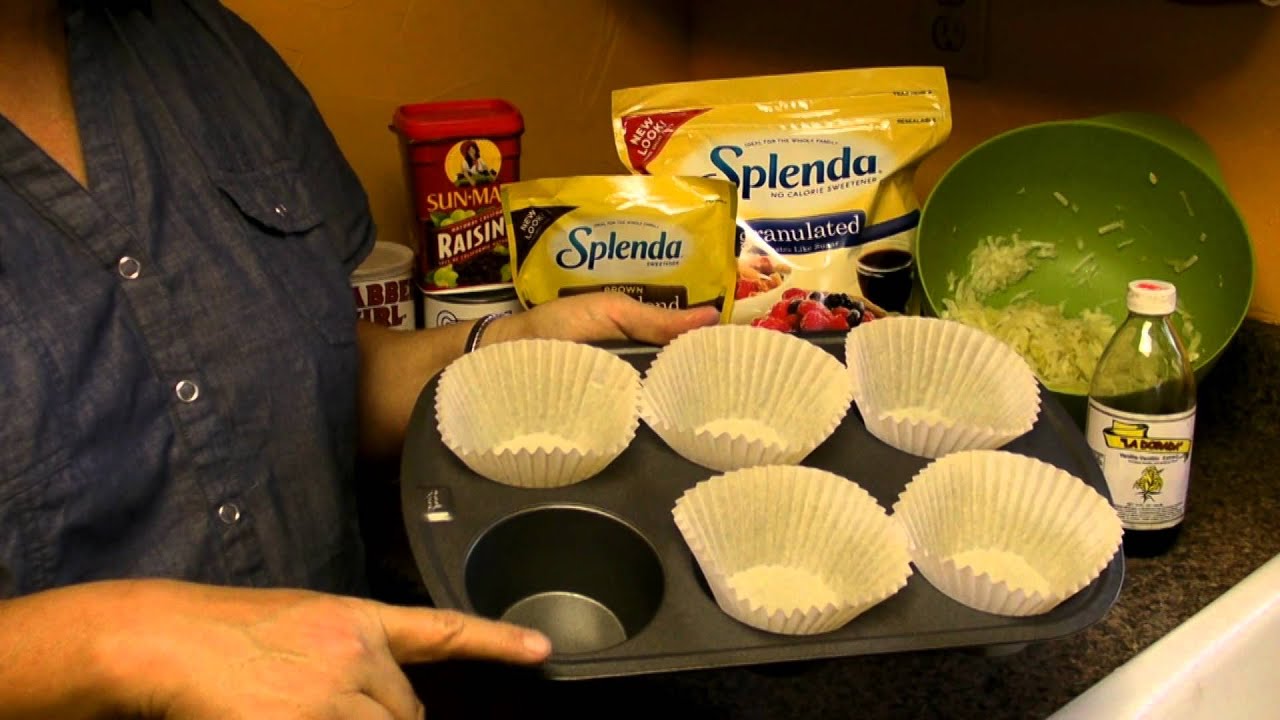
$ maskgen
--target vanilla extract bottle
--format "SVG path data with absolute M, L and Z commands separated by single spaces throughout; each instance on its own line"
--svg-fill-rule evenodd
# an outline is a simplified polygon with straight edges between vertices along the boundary
M 1175 285 L 1160 280 L 1135 280 L 1129 284 L 1127 296 L 1128 316 L 1104 349 L 1094 374 L 1089 392 L 1086 436 L 1106 478 L 1114 506 L 1124 526 L 1124 553 L 1135 558 L 1165 554 L 1176 542 L 1185 517 L 1196 406 L 1195 380 L 1186 350 L 1171 318 L 1177 305 Z

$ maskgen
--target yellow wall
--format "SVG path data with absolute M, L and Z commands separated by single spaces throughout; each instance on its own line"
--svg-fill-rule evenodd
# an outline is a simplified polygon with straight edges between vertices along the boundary
M 619 87 L 680 79 L 919 62 L 920 25 L 913 4 L 878 0 L 697 0 L 521 0 L 508 2 L 377 0 L 227 0 L 227 4 L 256 26 L 278 48 L 309 87 L 370 194 L 376 218 L 385 238 L 408 242 L 408 212 L 397 147 L 387 125 L 397 104 L 437 99 L 503 95 L 523 110 L 527 126 L 521 171 L 524 177 L 621 171 L 610 138 L 609 91 Z M 1026 123 L 1120 110 L 1167 112 L 1199 132 L 1216 152 L 1227 182 L 1252 232 L 1258 263 L 1258 283 L 1251 315 L 1280 323 L 1280 53 L 1280 12 L 1252 3 L 1195 5 L 1159 0 L 1077 0 L 1055 3 L 992 0 L 988 72 L 981 81 L 951 80 L 955 121 L 952 139 L 922 166 L 917 183 L 924 194 L 950 162 L 984 138 Z
M 474 0 L 289 0 L 225 0 L 225 4 L 258 29 L 277 49 L 309 89 L 367 191 L 382 238 L 410 244 L 409 208 L 395 135 L 387 129 L 397 106 L 409 103 L 475 97 L 504 97 L 522 110 L 526 126 L 521 156 L 522 176 L 620 172 L 610 128 L 610 91 L 616 87 L 682 79 L 688 72 L 688 40 L 682 0 L 511 0 L 503 3 Z

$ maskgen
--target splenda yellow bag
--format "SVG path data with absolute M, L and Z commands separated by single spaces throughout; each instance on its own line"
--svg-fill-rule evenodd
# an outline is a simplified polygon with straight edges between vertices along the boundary
M 734 322 L 747 323 L 786 310 L 778 306 L 784 293 L 791 299 L 801 294 L 798 290 L 845 294 L 862 299 L 879 314 L 908 311 L 914 279 L 913 252 L 920 207 L 913 188 L 913 172 L 919 161 L 948 137 L 952 123 L 943 68 L 907 67 L 850 70 L 678 83 L 619 90 L 613 93 L 614 136 L 619 157 L 636 174 L 716 177 L 735 184 L 740 196 Z
M 735 278 L 735 216 L 737 197 L 734 187 L 724 180 L 703 178 L 626 176 L 622 175 L 543 179 L 505 184 L 501 191 L 516 292 L 526 309 L 565 296 L 596 291 L 621 292 L 647 303 L 675 309 L 711 305 L 721 310 L 722 321 L 727 322 L 732 309 Z

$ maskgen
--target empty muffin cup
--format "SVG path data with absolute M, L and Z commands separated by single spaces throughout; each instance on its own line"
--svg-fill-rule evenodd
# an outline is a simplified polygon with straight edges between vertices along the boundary
M 552 506 L 540 505 L 512 514 L 484 532 L 472 547 L 465 564 L 465 583 L 468 596 L 478 614 L 543 631 L 551 640 L 556 655 L 594 652 L 618 645 L 641 632 L 655 617 L 665 592 L 663 570 L 655 550 L 641 534 L 622 519 L 597 508 L 571 505 Z
M 638 427 L 639 374 L 632 366 L 611 353 L 589 345 L 555 340 L 538 339 L 498 343 L 464 355 L 446 368 L 439 379 L 436 400 L 438 426 L 444 444 L 474 472 L 499 483 L 526 488 L 553 488 L 580 482 L 598 474 L 630 444 Z
M 918 473 L 904 489 L 892 510 L 909 538 L 913 563 L 934 587 L 964 605 L 997 615 L 1022 616 L 1046 613 L 1096 579 L 1118 551 L 1122 535 L 1121 522 L 1109 502 L 1079 478 L 1037 459 L 1003 451 L 979 450 L 954 453 L 931 463 Z
M 951 320 L 922 317 L 891 317 L 862 325 L 850 331 L 846 339 L 846 361 L 853 385 L 853 399 L 870 433 L 891 446 L 917 456 L 936 458 L 959 450 L 999 448 L 1032 429 L 1040 408 L 1039 387 L 1032 369 L 1016 351 L 990 334 Z
M 808 467 L 773 465 L 736 470 L 702 481 L 679 497 L 673 510 L 675 522 L 702 571 L 718 605 L 727 614 L 746 625 L 774 633 L 794 635 L 817 634 L 836 630 L 904 587 L 911 573 L 906 535 L 879 504 L 858 484 L 829 472 Z
M 736 324 L 701 328 L 684 333 L 658 353 L 645 376 L 642 389 L 641 417 L 668 446 L 690 461 L 722 472 L 757 465 L 798 463 L 832 434 L 850 408 L 851 390 L 849 377 L 838 360 L 811 342 L 781 333 Z

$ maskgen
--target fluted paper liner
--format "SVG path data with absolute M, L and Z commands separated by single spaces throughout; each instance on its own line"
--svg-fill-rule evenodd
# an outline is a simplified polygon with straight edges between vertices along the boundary
M 954 453 L 928 465 L 909 482 L 893 507 L 895 520 L 902 525 L 910 541 L 913 562 L 928 581 L 944 594 L 972 608 L 999 615 L 1022 616 L 1046 613 L 1096 579 L 1120 548 L 1123 526 L 1109 502 L 1079 478 L 1041 460 L 1003 451 L 979 450 Z
M 1033 370 L 1016 351 L 990 334 L 955 321 L 934 318 L 902 316 L 865 323 L 849 332 L 846 341 L 846 361 L 852 381 L 854 400 L 869 432 L 889 445 L 917 456 L 936 458 L 959 450 L 999 448 L 1031 429 L 1039 412 L 1040 394 Z
M 814 344 L 783 333 L 739 325 L 722 325 L 687 331 L 659 352 L 643 379 L 641 417 L 668 446 L 687 459 L 714 470 L 725 471 L 757 465 L 798 463 L 832 434 L 849 410 L 851 397 L 850 379 L 838 360 Z
M 905 587 L 911 572 L 906 536 L 875 499 L 854 482 L 823 470 L 798 466 L 769 465 L 736 470 L 700 482 L 677 499 L 673 512 L 675 522 L 706 578 L 718 605 L 730 616 L 747 625 L 771 632 L 796 636 L 834 631 Z
M 553 488 L 580 482 L 598 474 L 630 444 L 638 427 L 639 374 L 631 365 L 605 350 L 583 344 L 541 339 L 498 343 L 462 356 L 442 371 L 436 398 L 437 423 L 444 444 L 473 471 L 498 483 L 527 488 Z

